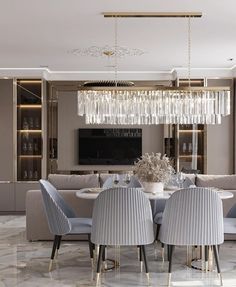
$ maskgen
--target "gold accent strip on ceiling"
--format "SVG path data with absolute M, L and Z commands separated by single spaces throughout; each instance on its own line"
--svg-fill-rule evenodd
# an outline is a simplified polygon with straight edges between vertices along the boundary
M 202 17 L 202 13 L 200 12 L 104 12 L 101 14 L 105 17 L 114 17 L 123 18 L 121 17 L 128 18 L 188 18 L 186 17 L 197 18 Z

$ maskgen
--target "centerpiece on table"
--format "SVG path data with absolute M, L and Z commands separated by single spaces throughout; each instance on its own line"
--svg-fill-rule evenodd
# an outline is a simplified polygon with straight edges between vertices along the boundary
M 135 164 L 134 168 L 134 172 L 137 176 L 141 182 L 146 192 L 150 192 L 154 193 L 159 192 L 163 192 L 164 184 L 168 182 L 174 172 L 174 170 L 170 162 L 169 158 L 165 155 L 162 156 L 161 153 L 152 153 L 150 154 L 146 153 L 140 157 L 136 163 Z

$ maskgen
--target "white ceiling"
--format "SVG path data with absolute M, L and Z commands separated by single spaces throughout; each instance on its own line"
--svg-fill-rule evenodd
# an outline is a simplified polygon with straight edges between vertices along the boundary
M 47 73 L 52 75 L 56 72 L 74 74 L 74 71 L 84 73 L 88 76 L 90 72 L 109 72 L 108 59 L 80 56 L 75 56 L 67 51 L 77 48 L 85 48 L 91 46 L 114 45 L 114 20 L 110 18 L 105 18 L 100 14 L 107 11 L 176 12 L 202 12 L 204 17 L 192 19 L 192 68 L 196 70 L 208 69 L 212 71 L 217 70 L 230 70 L 236 63 L 236 0 L 230 0 L 140 0 L 136 1 L 132 0 L 52 0 L 0 0 L 0 52 L 1 74 L 8 68 L 39 68 L 43 66 L 48 66 Z M 175 69 L 180 71 L 187 67 L 187 20 L 170 18 L 120 18 L 118 22 L 118 45 L 130 48 L 138 48 L 145 51 L 144 55 L 136 57 L 128 56 L 118 61 L 118 71 L 141 73 L 145 72 L 154 73 L 170 73 Z M 227 58 L 235 58 L 230 62 Z

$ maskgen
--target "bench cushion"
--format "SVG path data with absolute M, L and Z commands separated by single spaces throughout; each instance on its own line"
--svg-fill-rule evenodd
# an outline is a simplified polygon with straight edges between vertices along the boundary
M 199 187 L 214 187 L 227 190 L 236 190 L 236 175 L 200 175 L 198 174 L 196 178 L 196 185 Z
M 99 187 L 99 179 L 98 174 L 78 175 L 71 175 L 53 174 L 49 174 L 48 178 L 49 182 L 53 185 L 59 190 L 78 190 L 83 188 L 92 187 Z

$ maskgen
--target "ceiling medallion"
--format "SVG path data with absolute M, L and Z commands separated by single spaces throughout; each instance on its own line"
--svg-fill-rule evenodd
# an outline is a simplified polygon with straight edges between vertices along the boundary
M 140 56 L 146 53 L 142 50 L 137 48 L 130 48 L 122 46 L 111 46 L 107 45 L 105 46 L 91 46 L 87 48 L 79 48 L 71 50 L 70 53 L 77 56 L 82 56 L 101 57 L 106 57 L 116 58 L 114 57 L 121 58 L 127 56 Z

